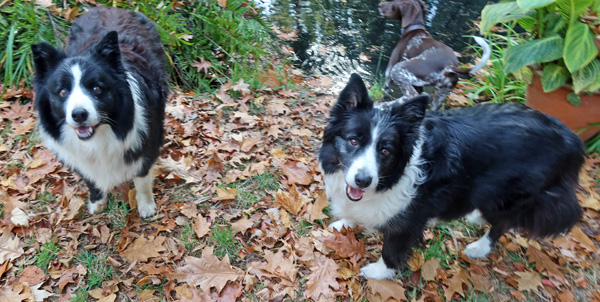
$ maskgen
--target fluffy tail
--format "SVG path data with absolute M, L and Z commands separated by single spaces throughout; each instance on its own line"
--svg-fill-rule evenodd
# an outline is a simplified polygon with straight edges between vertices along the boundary
M 481 68 L 485 66 L 491 55 L 491 49 L 489 45 L 484 39 L 480 37 L 474 36 L 474 39 L 476 43 L 480 45 L 483 49 L 483 53 L 480 62 L 470 69 L 464 68 L 455 67 L 454 70 L 456 73 L 465 74 L 469 73 L 472 74 L 481 69 Z

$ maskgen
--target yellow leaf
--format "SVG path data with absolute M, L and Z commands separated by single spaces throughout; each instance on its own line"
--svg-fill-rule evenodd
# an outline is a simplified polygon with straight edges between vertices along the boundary
M 233 188 L 223 188 L 217 187 L 216 189 L 217 197 L 212 199 L 215 201 L 224 200 L 229 200 L 234 199 L 237 195 L 237 190 Z

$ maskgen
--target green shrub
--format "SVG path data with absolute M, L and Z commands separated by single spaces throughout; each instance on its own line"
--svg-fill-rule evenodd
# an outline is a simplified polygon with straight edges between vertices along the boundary
M 464 92 L 467 94 L 471 93 L 470 102 L 479 99 L 489 100 L 495 103 L 514 102 L 524 103 L 524 99 L 527 83 L 518 77 L 512 74 L 505 75 L 504 70 L 504 53 L 507 46 L 518 44 L 519 36 L 514 32 L 506 35 L 494 34 L 490 34 L 487 41 L 490 45 L 492 52 L 488 65 L 485 69 L 472 78 L 461 80 L 460 83 L 465 86 Z M 475 46 L 469 46 L 477 52 L 479 48 Z
M 174 84 L 185 90 L 200 91 L 212 90 L 229 81 L 236 82 L 241 79 L 255 87 L 260 87 L 259 76 L 263 70 L 277 70 L 281 64 L 268 58 L 279 51 L 280 44 L 270 29 L 270 25 L 260 13 L 244 0 L 229 0 L 224 8 L 215 0 L 168 2 L 157 0 L 131 1 L 114 1 L 99 0 L 99 4 L 131 9 L 145 14 L 154 22 L 161 37 L 165 48 L 171 79 Z M 62 1 L 54 0 L 55 6 L 50 8 L 42 7 L 32 0 L 17 0 L 3 5 L 0 9 L 0 71 L 4 76 L 4 83 L 6 87 L 17 85 L 23 81 L 28 86 L 33 70 L 30 45 L 42 41 L 46 41 L 58 47 L 63 47 L 71 21 L 60 15 L 70 11 L 82 13 L 91 5 L 72 0 L 65 1 L 66 9 L 58 10 L 64 6 Z M 197 62 L 204 63 L 201 67 Z

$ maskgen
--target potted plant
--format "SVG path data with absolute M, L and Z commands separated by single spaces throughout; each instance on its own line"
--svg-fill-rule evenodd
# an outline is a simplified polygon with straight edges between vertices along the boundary
M 575 131 L 586 129 L 580 135 L 581 140 L 586 140 L 599 131 L 600 127 L 589 125 L 600 122 L 600 23 L 599 19 L 600 1 L 596 0 L 519 0 L 488 5 L 482 10 L 481 31 L 483 35 L 489 33 L 494 25 L 501 24 L 510 30 L 522 31 L 526 41 L 506 49 L 504 57 L 506 74 L 511 73 L 529 83 L 526 96 L 526 104 L 548 114 L 557 117 Z M 574 114 L 571 118 L 567 114 Z

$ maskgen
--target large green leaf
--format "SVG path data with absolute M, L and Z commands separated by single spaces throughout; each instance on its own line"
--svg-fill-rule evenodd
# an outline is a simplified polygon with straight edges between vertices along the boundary
M 482 11 L 481 16 L 481 23 L 480 28 L 481 34 L 487 33 L 495 24 L 499 23 L 503 23 L 524 18 L 530 18 L 521 10 L 516 2 L 506 2 L 504 3 L 498 3 L 494 4 L 486 5 Z
M 600 59 L 594 59 L 593 61 L 580 70 L 573 73 L 573 88 L 574 92 L 578 94 L 583 91 L 586 92 L 592 92 L 596 90 L 597 83 L 600 78 Z
M 582 68 L 591 62 L 598 54 L 598 49 L 594 43 L 594 36 L 587 24 L 578 22 L 570 24 L 565 37 L 563 56 L 567 67 L 571 73 Z
M 555 90 L 559 88 L 565 84 L 570 75 L 567 69 L 563 66 L 556 64 L 549 64 L 545 66 L 544 65 L 541 81 L 544 92 L 549 92 Z
M 579 20 L 579 15 L 588 7 L 590 7 L 593 2 L 598 0 L 557 0 L 556 2 L 562 14 L 573 23 Z
M 522 11 L 526 11 L 528 10 L 546 6 L 550 4 L 555 2 L 557 0 L 517 0 L 517 2 Z
M 553 34 L 557 34 L 561 32 L 562 29 L 566 27 L 567 21 L 558 13 L 552 13 L 550 14 L 549 14 L 544 17 L 544 21 L 548 23 L 546 23 L 545 31 L 542 36 L 549 36 Z
M 554 35 L 546 38 L 530 41 L 512 47 L 507 49 L 504 55 L 505 64 L 504 69 L 505 75 L 513 72 L 533 63 L 542 63 L 552 61 L 561 58 L 564 40 L 563 38 L 557 35 Z

